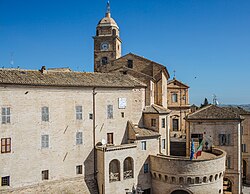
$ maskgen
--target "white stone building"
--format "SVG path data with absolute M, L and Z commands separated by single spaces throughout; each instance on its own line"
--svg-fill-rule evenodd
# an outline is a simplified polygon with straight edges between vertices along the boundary
M 177 158 L 169 156 L 170 150 L 169 144 L 170 133 L 169 118 L 170 112 L 167 106 L 167 82 L 169 74 L 165 66 L 155 62 L 131 53 L 121 56 L 121 44 L 118 25 L 110 15 L 109 7 L 106 16 L 97 24 L 97 33 L 94 38 L 95 48 L 95 73 L 73 72 L 69 69 L 54 69 L 48 70 L 44 67 L 40 70 L 0 69 L 0 96 L 1 118 L 0 128 L 1 148 L 0 161 L 1 193 L 98 193 L 103 194 L 118 193 L 129 193 L 134 190 L 138 193 L 170 194 L 186 193 L 197 194 L 220 193 L 223 189 L 223 180 L 225 168 L 225 152 L 215 149 L 208 153 L 204 153 L 200 159 L 192 162 L 186 157 Z M 218 165 L 215 169 L 214 163 Z

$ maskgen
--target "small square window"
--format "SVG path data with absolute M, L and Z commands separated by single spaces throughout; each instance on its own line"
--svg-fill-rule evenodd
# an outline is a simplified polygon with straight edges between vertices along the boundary
M 151 127 L 156 127 L 156 119 L 151 119 Z
M 128 60 L 127 63 L 128 68 L 133 68 L 133 60 Z
M 49 148 L 49 135 L 42 135 L 41 138 L 41 148 Z
M 42 121 L 48 122 L 49 120 L 49 108 L 47 107 L 42 107 Z
M 144 173 L 148 173 L 149 171 L 149 165 L 150 164 L 146 163 L 144 165 Z
M 142 150 L 146 150 L 146 141 L 141 141 L 141 148 Z
M 93 119 L 93 114 L 91 113 L 89 113 L 89 119 L 93 120 L 91 119 Z
M 1 141 L 1 153 L 10 153 L 11 151 L 11 138 L 2 138 Z
M 82 165 L 77 165 L 76 168 L 76 174 L 82 174 Z
M 246 148 L 247 148 L 246 144 L 242 144 L 242 152 L 245 152 L 243 153 L 247 152 Z
M 162 139 L 162 149 L 165 150 L 166 148 L 166 140 L 164 139 Z
M 172 93 L 172 102 L 176 102 L 174 103 L 178 102 L 178 96 L 175 92 L 173 95 Z
M 10 176 L 5 176 L 7 177 L 2 177 L 1 186 L 10 186 Z
M 82 132 L 77 132 L 76 135 L 76 144 L 78 145 L 83 143 L 82 134 Z
M 165 123 L 166 125 L 165 119 L 166 118 L 162 118 L 162 128 L 165 128 Z
M 2 124 L 6 124 L 10 123 L 10 107 L 3 107 L 2 110 Z
M 43 170 L 42 173 L 42 180 L 48 180 L 49 178 L 49 170 Z
M 78 120 L 82 120 L 82 106 L 78 106 L 74 107 L 76 108 L 76 119 Z
M 113 105 L 107 105 L 107 119 L 113 119 Z
M 124 118 L 125 114 L 124 116 L 124 112 L 121 112 L 121 117 Z

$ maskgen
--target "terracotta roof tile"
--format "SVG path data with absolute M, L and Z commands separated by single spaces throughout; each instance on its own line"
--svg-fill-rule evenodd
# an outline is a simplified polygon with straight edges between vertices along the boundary
M 196 111 L 196 112 L 190 114 L 185 118 L 188 120 L 241 120 L 244 118 L 240 116 L 240 115 L 228 110 L 227 110 L 224 108 L 213 105 L 209 105 L 205 107 Z
M 171 111 L 161 106 L 155 104 L 151 104 L 153 105 L 147 106 L 145 107 L 143 111 L 143 113 L 151 113 L 155 114 L 153 113 L 160 114 L 169 114 L 170 112 Z
M 124 75 L 118 72 L 112 73 L 104 73 L 80 72 L 46 71 L 43 73 L 37 70 L 30 70 L 8 69 L 0 69 L 0 84 L 7 84 L 24 85 L 47 86 L 58 86 L 71 87 L 69 86 L 76 87 L 130 87 L 141 86 L 146 87 L 146 85 L 129 75 Z

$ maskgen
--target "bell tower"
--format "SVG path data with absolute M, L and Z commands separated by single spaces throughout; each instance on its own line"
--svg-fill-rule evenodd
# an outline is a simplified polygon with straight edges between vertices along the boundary
M 116 59 L 121 57 L 121 45 L 122 41 L 119 37 L 119 28 L 114 19 L 112 17 L 111 19 L 110 5 L 107 1 L 107 5 L 105 17 L 100 20 L 96 28 L 96 35 L 93 37 L 94 41 L 94 71 L 97 72 L 105 72 L 107 64 L 111 62 Z

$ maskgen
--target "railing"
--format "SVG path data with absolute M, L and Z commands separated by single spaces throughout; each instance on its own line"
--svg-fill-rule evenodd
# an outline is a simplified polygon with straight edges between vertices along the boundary
M 129 171 L 124 171 L 124 179 L 134 178 L 133 177 L 133 170 L 127 170 Z
M 110 172 L 109 177 L 109 181 L 112 182 L 119 181 L 120 179 L 120 173 L 114 173 Z

